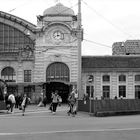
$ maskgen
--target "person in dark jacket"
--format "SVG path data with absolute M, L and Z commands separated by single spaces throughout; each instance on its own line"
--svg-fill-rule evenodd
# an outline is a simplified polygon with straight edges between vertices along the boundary
M 24 94 L 21 105 L 22 110 L 22 114 L 24 117 L 25 109 L 27 106 L 29 100 L 26 94 Z
M 45 108 L 47 103 L 47 98 L 48 97 L 44 96 L 43 101 L 43 102 Z
M 8 99 L 8 94 L 6 94 L 5 97 L 5 101 L 6 105 L 7 113 L 9 112 L 11 105 L 11 103 Z

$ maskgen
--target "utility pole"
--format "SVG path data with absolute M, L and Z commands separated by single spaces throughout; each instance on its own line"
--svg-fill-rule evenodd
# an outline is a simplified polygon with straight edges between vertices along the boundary
M 81 0 L 78 0 L 78 73 L 77 84 L 78 94 L 81 94 L 81 43 L 82 39 L 81 26 Z

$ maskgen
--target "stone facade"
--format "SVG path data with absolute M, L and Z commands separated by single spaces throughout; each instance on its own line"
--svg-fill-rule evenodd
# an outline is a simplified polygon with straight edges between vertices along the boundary
M 82 58 L 82 85 L 84 93 L 86 93 L 89 86 L 92 87 L 93 87 L 93 98 L 101 99 L 101 97 L 114 99 L 115 97 L 120 98 L 120 96 L 123 92 L 124 94 L 123 98 L 132 99 L 136 98 L 140 98 L 140 88 L 139 90 L 140 84 L 140 64 L 139 66 L 140 57 L 138 56 L 108 56 L 90 57 L 86 57 L 86 56 Z M 107 76 L 105 75 L 109 76 L 109 80 L 108 81 L 104 81 L 103 78 L 103 76 Z M 88 81 L 90 75 L 94 76 L 93 77 L 93 81 L 91 82 Z M 109 90 L 104 91 L 103 89 L 104 85 L 106 88 L 108 85 L 109 89 Z M 119 76 L 122 76 L 126 78 L 124 79 L 119 79 Z M 108 96 L 107 96 L 105 92 L 107 92 Z M 139 78 L 137 79 L 136 77 L 138 76 Z M 124 89 L 122 90 L 121 88 L 123 87 Z
M 29 43 L 29 49 L 26 48 L 28 44 L 25 43 L 28 42 L 24 39 L 23 44 L 18 44 L 16 50 L 15 49 L 16 44 L 16 40 L 14 40 L 14 46 L 12 51 L 15 51 L 16 55 L 13 52 L 11 57 L 9 54 L 6 56 L 5 48 L 4 53 L 0 52 L 1 56 L 0 61 L 1 66 L 0 68 L 0 72 L 6 67 L 13 68 L 16 75 L 15 79 L 16 83 L 12 82 L 8 82 L 9 85 L 17 85 L 16 92 L 25 93 L 24 89 L 26 85 L 27 86 L 34 86 L 31 91 L 31 98 L 35 99 L 39 97 L 44 87 L 42 87 L 45 82 L 46 84 L 47 77 L 46 73 L 48 68 L 51 64 L 60 63 L 67 67 L 69 71 L 68 70 L 69 75 L 66 75 L 69 80 L 67 81 L 59 81 L 62 82 L 67 82 L 68 85 L 77 83 L 78 73 L 78 43 L 77 32 L 78 34 L 77 25 L 77 18 L 73 10 L 59 3 L 58 4 L 45 10 L 42 15 L 37 16 L 37 26 L 34 25 L 22 19 L 7 13 L 1 12 L 0 17 L 0 22 L 2 23 L 1 28 L 7 28 L 13 30 L 15 33 L 18 32 L 18 36 L 20 39 L 20 32 L 23 37 L 30 41 L 32 48 Z M 24 70 L 31 70 L 31 81 L 26 83 L 24 80 Z M 65 79 L 65 74 L 67 71 L 60 70 L 63 72 L 63 79 Z M 28 54 L 25 52 L 30 50 L 32 54 L 30 57 L 28 52 Z M 6 38 L 1 33 L 3 40 Z M 52 79 L 53 81 L 57 82 L 57 79 Z M 4 49 L 4 42 L 2 47 Z M 9 47 L 7 51 L 10 51 Z M 54 76 L 58 76 L 55 73 Z M 8 45 L 10 46 L 12 44 L 12 43 Z M 18 93 L 13 93 L 16 94 Z
M 0 39 L 1 43 L 0 48 L 0 73 L 2 73 L 3 69 L 9 67 L 13 69 L 15 73 L 13 82 L 8 82 L 8 84 L 11 88 L 15 85 L 16 92 L 21 93 L 29 93 L 32 101 L 37 102 L 36 101 L 45 89 L 45 94 L 49 94 L 48 99 L 52 93 L 46 93 L 53 90 L 56 88 L 63 90 L 62 97 L 66 101 L 67 97 L 72 85 L 76 86 L 78 77 L 78 38 L 77 34 L 78 32 L 77 17 L 72 9 L 70 9 L 59 3 L 53 7 L 49 8 L 44 11 L 42 15 L 37 16 L 37 25 L 34 25 L 22 19 L 4 12 L 0 12 Z M 108 98 L 120 97 L 121 94 L 126 98 L 140 98 L 140 64 L 139 66 L 140 59 L 139 55 L 140 51 L 140 40 L 128 40 L 125 42 L 117 42 L 113 44 L 112 48 L 112 52 L 113 56 L 98 56 L 100 57 L 92 56 L 82 56 L 82 89 L 80 94 L 79 92 L 79 99 L 82 99 L 84 94 L 87 92 L 94 98 L 101 99 L 101 97 Z M 24 72 L 28 70 L 32 72 L 27 76 L 31 76 L 31 80 L 25 83 L 25 74 Z M 122 81 L 119 81 L 119 76 L 122 76 Z M 93 79 L 88 80 L 91 75 L 93 76 Z M 4 76 L 0 75 L 1 80 Z M 103 76 L 106 79 L 103 82 Z M 6 31 L 8 34 L 6 37 Z M 56 83 L 57 87 L 54 87 Z M 10 40 L 12 40 L 10 44 Z

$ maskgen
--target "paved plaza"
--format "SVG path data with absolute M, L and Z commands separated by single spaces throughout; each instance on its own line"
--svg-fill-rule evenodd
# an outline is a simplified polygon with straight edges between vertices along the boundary
M 79 112 L 77 116 L 73 117 L 67 115 L 67 111 L 68 109 L 67 105 L 63 105 L 60 107 L 58 107 L 58 110 L 56 114 L 52 115 L 48 109 L 48 105 L 47 108 L 34 106 L 28 106 L 24 117 L 22 114 L 20 110 L 16 109 L 14 113 L 10 114 L 5 113 L 1 113 L 0 118 L 0 140 L 55 140 L 108 140 L 139 140 L 140 126 L 140 115 L 123 116 L 111 117 L 95 117 L 91 116 L 87 113 Z

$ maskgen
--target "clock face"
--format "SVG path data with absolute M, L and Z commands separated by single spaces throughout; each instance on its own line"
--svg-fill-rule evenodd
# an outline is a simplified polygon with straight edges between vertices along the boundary
M 58 30 L 53 33 L 53 38 L 58 41 L 60 41 L 64 39 L 64 34 L 60 31 Z

